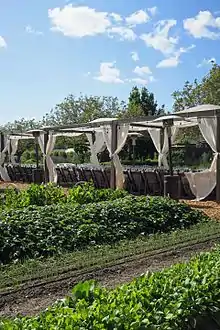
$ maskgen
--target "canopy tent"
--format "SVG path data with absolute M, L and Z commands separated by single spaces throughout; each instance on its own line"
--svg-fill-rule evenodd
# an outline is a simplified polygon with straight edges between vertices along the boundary
M 146 131 L 148 131 L 159 154 L 159 166 L 164 165 L 164 167 L 168 167 L 168 163 L 166 157 L 169 148 L 167 132 L 164 128 L 164 120 L 171 119 L 173 120 L 172 135 L 172 142 L 175 138 L 179 128 L 197 125 L 189 120 L 185 120 L 175 115 L 165 116 L 156 118 L 154 117 L 120 120 L 116 118 L 100 118 L 85 124 L 77 124 L 58 127 L 43 127 L 44 130 L 54 138 L 57 136 L 79 136 L 82 134 L 86 134 L 88 140 L 90 145 L 91 155 L 91 163 L 96 165 L 99 164 L 97 155 L 106 148 L 107 148 L 114 167 L 111 172 L 115 171 L 115 178 L 114 183 L 112 180 L 112 186 L 122 188 L 124 184 L 124 178 L 123 169 L 118 155 L 124 146 L 129 135 L 133 133 L 137 134 Z M 56 168 L 54 165 L 48 163 L 49 172 Z M 161 131 L 164 132 L 164 137 L 163 142 L 161 139 Z
M 217 201 L 220 201 L 220 162 L 219 158 L 220 154 L 220 106 L 216 105 L 206 104 L 189 108 L 178 112 L 179 116 L 189 119 L 197 124 L 204 139 L 208 143 L 212 150 L 214 154 L 213 160 L 211 165 L 209 169 L 201 172 L 193 173 L 187 173 L 185 174 L 189 182 L 191 190 L 196 197 L 196 200 L 201 200 L 207 197 L 213 190 L 217 183 L 216 196 Z
M 0 156 L 0 172 L 1 178 L 5 181 L 11 181 L 6 168 L 4 166 L 6 156 L 7 152 L 9 156 L 9 160 L 10 160 L 12 164 L 16 164 L 15 155 L 17 151 L 18 147 L 18 143 L 20 139 L 21 140 L 33 139 L 33 136 L 30 134 L 21 133 L 15 134 L 11 133 L 11 134 L 4 136 L 1 132 L 1 137 Z
M 85 134 L 89 142 L 91 153 L 91 162 L 98 165 L 98 153 L 107 148 L 112 162 L 111 186 L 114 187 L 122 188 L 124 182 L 123 169 L 118 155 L 125 144 L 128 136 L 148 131 L 159 155 L 158 160 L 159 166 L 164 165 L 164 167 L 168 167 L 167 154 L 169 149 L 168 136 L 168 131 L 164 124 L 167 121 L 172 120 L 171 131 L 171 140 L 174 141 L 180 128 L 191 127 L 198 125 L 203 136 L 214 152 L 214 158 L 211 167 L 207 171 L 196 173 L 186 173 L 192 191 L 198 200 L 205 198 L 214 188 L 217 181 L 217 199 L 220 201 L 220 164 L 219 160 L 220 148 L 220 107 L 215 105 L 203 105 L 192 108 L 185 109 L 174 115 L 161 116 L 157 118 L 153 117 L 120 120 L 115 118 L 100 118 L 84 124 L 77 124 L 62 126 L 46 126 L 42 129 L 46 132 L 40 135 L 39 140 L 39 144 L 45 160 L 45 165 L 49 173 L 49 181 L 56 182 L 57 178 L 56 170 L 52 160 L 51 155 L 57 136 L 77 137 Z M 0 173 L 2 173 L 2 165 L 4 161 L 3 157 L 6 149 L 7 152 L 7 142 L 1 153 Z M 12 136 L 9 140 L 18 140 L 18 137 Z M 15 152 L 17 143 L 18 142 L 14 142 L 13 152 Z M 161 139 L 162 132 L 165 138 Z M 219 170 L 216 172 L 216 165 Z M 32 138 L 28 135 L 26 138 Z

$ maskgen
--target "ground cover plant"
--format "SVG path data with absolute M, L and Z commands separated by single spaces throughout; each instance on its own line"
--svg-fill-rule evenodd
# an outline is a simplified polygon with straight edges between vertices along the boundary
M 84 183 L 83 185 L 79 185 L 69 189 L 65 190 L 61 187 L 51 184 L 44 184 L 40 185 L 32 184 L 26 189 L 22 190 L 16 190 L 12 188 L 5 189 L 4 193 L 2 193 L 0 201 L 0 209 L 15 208 L 21 208 L 26 207 L 32 205 L 42 206 L 55 204 L 74 203 L 83 204 L 87 203 L 103 201 L 108 200 L 114 200 L 128 195 L 128 192 L 124 190 L 104 189 L 97 189 L 90 183 Z
M 82 249 L 92 245 L 111 244 L 127 238 L 134 238 L 140 235 L 148 235 L 161 232 L 168 232 L 180 228 L 187 228 L 199 222 L 207 220 L 207 217 L 198 211 L 192 209 L 188 206 L 169 199 L 158 197 L 139 197 L 129 196 L 112 201 L 108 201 L 97 203 L 92 203 L 81 205 L 72 205 L 71 203 L 46 206 L 42 207 L 36 206 L 30 206 L 22 209 L 8 210 L 0 212 L 0 262 L 5 264 L 14 261 L 30 258 L 43 257 L 60 253 Z
M 137 330 L 144 329 L 182 330 L 191 329 L 218 329 L 220 324 L 218 312 L 220 307 L 220 283 L 219 279 L 220 271 L 220 249 L 219 247 L 211 252 L 204 253 L 194 258 L 188 263 L 178 264 L 162 271 L 143 275 L 128 284 L 120 286 L 113 290 L 109 290 L 100 287 L 92 281 L 78 284 L 69 296 L 35 317 L 21 317 L 14 320 L 1 320 L 1 329 L 37 329 L 92 329 L 96 330 L 101 329 Z M 203 328 L 201 328 L 201 319 L 203 324 Z
M 18 288 L 19 285 L 40 279 L 45 281 L 49 281 L 53 278 L 69 272 L 74 276 L 74 273 L 78 274 L 79 270 L 90 272 L 97 268 L 120 264 L 123 262 L 135 261 L 146 256 L 146 260 L 159 252 L 160 253 L 168 253 L 172 251 L 183 249 L 192 246 L 191 250 L 194 251 L 196 244 L 206 243 L 207 241 L 220 242 L 220 221 L 211 221 L 198 223 L 186 229 L 180 229 L 167 233 L 162 233 L 146 236 L 141 235 L 134 239 L 129 239 L 123 240 L 114 244 L 108 244 L 91 246 L 86 249 L 72 252 L 65 253 L 46 258 L 30 259 L 12 264 L 1 265 L 0 278 L 0 292 L 8 289 L 6 288 L 14 287 Z

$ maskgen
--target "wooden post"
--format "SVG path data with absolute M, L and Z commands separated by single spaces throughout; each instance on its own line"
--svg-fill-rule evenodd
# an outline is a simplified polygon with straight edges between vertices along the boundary
M 220 203 L 220 113 L 217 113 L 216 120 L 217 126 L 216 124 L 217 134 L 216 148 L 218 155 L 217 154 L 216 170 L 216 202 Z
M 49 132 L 45 132 L 44 135 L 44 154 L 43 159 L 44 175 L 44 182 L 45 184 L 49 182 L 49 173 L 46 160 L 46 155 L 45 157 L 46 153 L 47 145 L 49 137 Z
M 111 154 L 113 154 L 117 148 L 117 122 L 113 121 L 111 125 L 111 131 L 112 129 L 111 136 Z M 114 163 L 112 158 L 111 161 L 111 169 L 110 186 L 113 190 L 114 189 L 116 188 L 116 173 Z
M 171 176 L 173 176 L 173 171 L 172 156 L 172 148 L 171 135 L 172 135 L 171 131 L 171 127 L 169 126 L 165 128 L 167 129 L 168 144 L 168 149 L 169 165 L 169 171 Z
M 4 142 L 4 135 L 2 131 L 0 134 L 0 145 L 1 143 L 0 147 L 1 153 L 3 151 L 5 146 L 4 145 L 5 140 Z

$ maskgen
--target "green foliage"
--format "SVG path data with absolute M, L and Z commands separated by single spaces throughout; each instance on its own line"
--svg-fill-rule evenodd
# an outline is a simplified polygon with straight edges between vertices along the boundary
M 193 210 L 187 205 L 178 203 L 172 200 L 159 197 L 138 197 L 128 196 L 114 201 L 110 201 L 80 205 L 63 204 L 40 207 L 36 206 L 32 206 L 22 209 L 5 211 L 0 213 L 0 220 L 1 227 L 0 236 L 0 262 L 7 263 L 12 261 L 51 255 L 81 249 L 90 245 L 111 244 L 126 238 L 134 238 L 140 235 L 147 235 L 159 232 L 168 232 L 180 228 L 186 228 L 201 221 L 207 219 L 200 211 Z
M 45 115 L 43 120 L 46 125 L 66 125 L 76 123 L 83 123 L 91 121 L 98 118 L 107 117 L 113 117 L 118 116 L 124 106 L 123 101 L 121 104 L 117 97 L 104 97 L 94 96 L 80 95 L 78 98 L 71 94 L 64 99 L 64 101 L 56 105 L 54 109 L 52 109 L 50 113 Z
M 79 185 L 71 189 L 69 189 L 67 198 L 67 202 L 82 204 L 89 203 L 104 201 L 109 200 L 114 200 L 120 198 L 122 198 L 128 195 L 128 192 L 124 190 L 104 189 L 97 189 L 90 183 L 84 183 L 83 185 Z
M 2 199 L 1 208 L 21 208 L 32 205 L 42 206 L 47 205 L 62 203 L 66 201 L 66 196 L 65 196 L 63 188 L 56 186 L 52 184 L 43 185 L 39 185 L 31 184 L 28 188 L 23 190 L 17 191 L 11 188 L 6 189 Z
M 220 307 L 220 283 L 219 279 L 220 257 L 220 251 L 219 247 L 211 252 L 204 253 L 192 259 L 189 263 L 178 264 L 159 272 L 145 274 L 134 280 L 130 283 L 119 287 L 113 290 L 109 290 L 99 287 L 94 281 L 88 281 L 77 285 L 69 296 L 55 304 L 39 315 L 31 318 L 25 317 L 20 317 L 13 320 L 3 320 L 2 325 L 6 330 L 13 329 L 92 329 L 96 330 L 101 329 L 119 329 L 123 330 L 127 329 L 131 330 L 150 329 L 172 330 L 201 329 L 218 329 L 217 325 L 210 327 L 208 323 L 205 327 L 200 327 L 206 317 L 210 319 L 215 317 Z
M 5 191 L 2 195 L 1 204 L 0 203 L 1 209 L 14 209 L 21 208 L 33 205 L 42 206 L 56 204 L 62 204 L 67 202 L 77 204 L 83 204 L 108 200 L 113 200 L 127 196 L 128 192 L 124 190 L 104 189 L 96 189 L 92 183 L 82 183 L 84 184 L 72 188 L 65 192 L 63 188 L 50 183 L 40 185 L 32 184 L 26 189 L 20 190 L 16 190 L 12 188 L 5 189 Z
M 156 116 L 164 113 L 164 105 L 160 108 L 158 108 L 158 105 L 153 93 L 148 91 L 146 87 L 143 87 L 140 91 L 137 86 L 136 86 L 132 88 L 129 98 L 128 102 L 128 106 L 126 110 L 124 109 L 123 117 L 128 117 L 126 118 L 133 117 L 152 116 Z
M 191 107 L 202 104 L 211 104 L 220 105 L 220 66 L 214 63 L 212 67 L 207 75 L 203 77 L 203 78 L 199 83 L 196 78 L 193 83 L 186 81 L 184 85 L 182 90 L 174 91 L 172 95 L 174 100 L 174 104 L 173 107 L 174 111 L 178 111 L 182 110 L 186 107 Z M 182 141 L 187 140 L 187 142 L 192 142 L 192 140 L 200 141 L 204 141 L 202 136 L 198 127 L 191 127 L 193 128 L 181 129 L 178 139 Z

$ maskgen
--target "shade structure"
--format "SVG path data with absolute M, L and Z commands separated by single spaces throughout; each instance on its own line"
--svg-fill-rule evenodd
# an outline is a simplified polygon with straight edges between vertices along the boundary
M 215 115 L 218 110 L 220 110 L 220 106 L 218 105 L 206 104 L 202 104 L 204 105 L 199 105 L 194 107 L 184 108 L 186 109 L 177 112 L 178 116 L 193 117 L 207 116 L 211 115 Z

